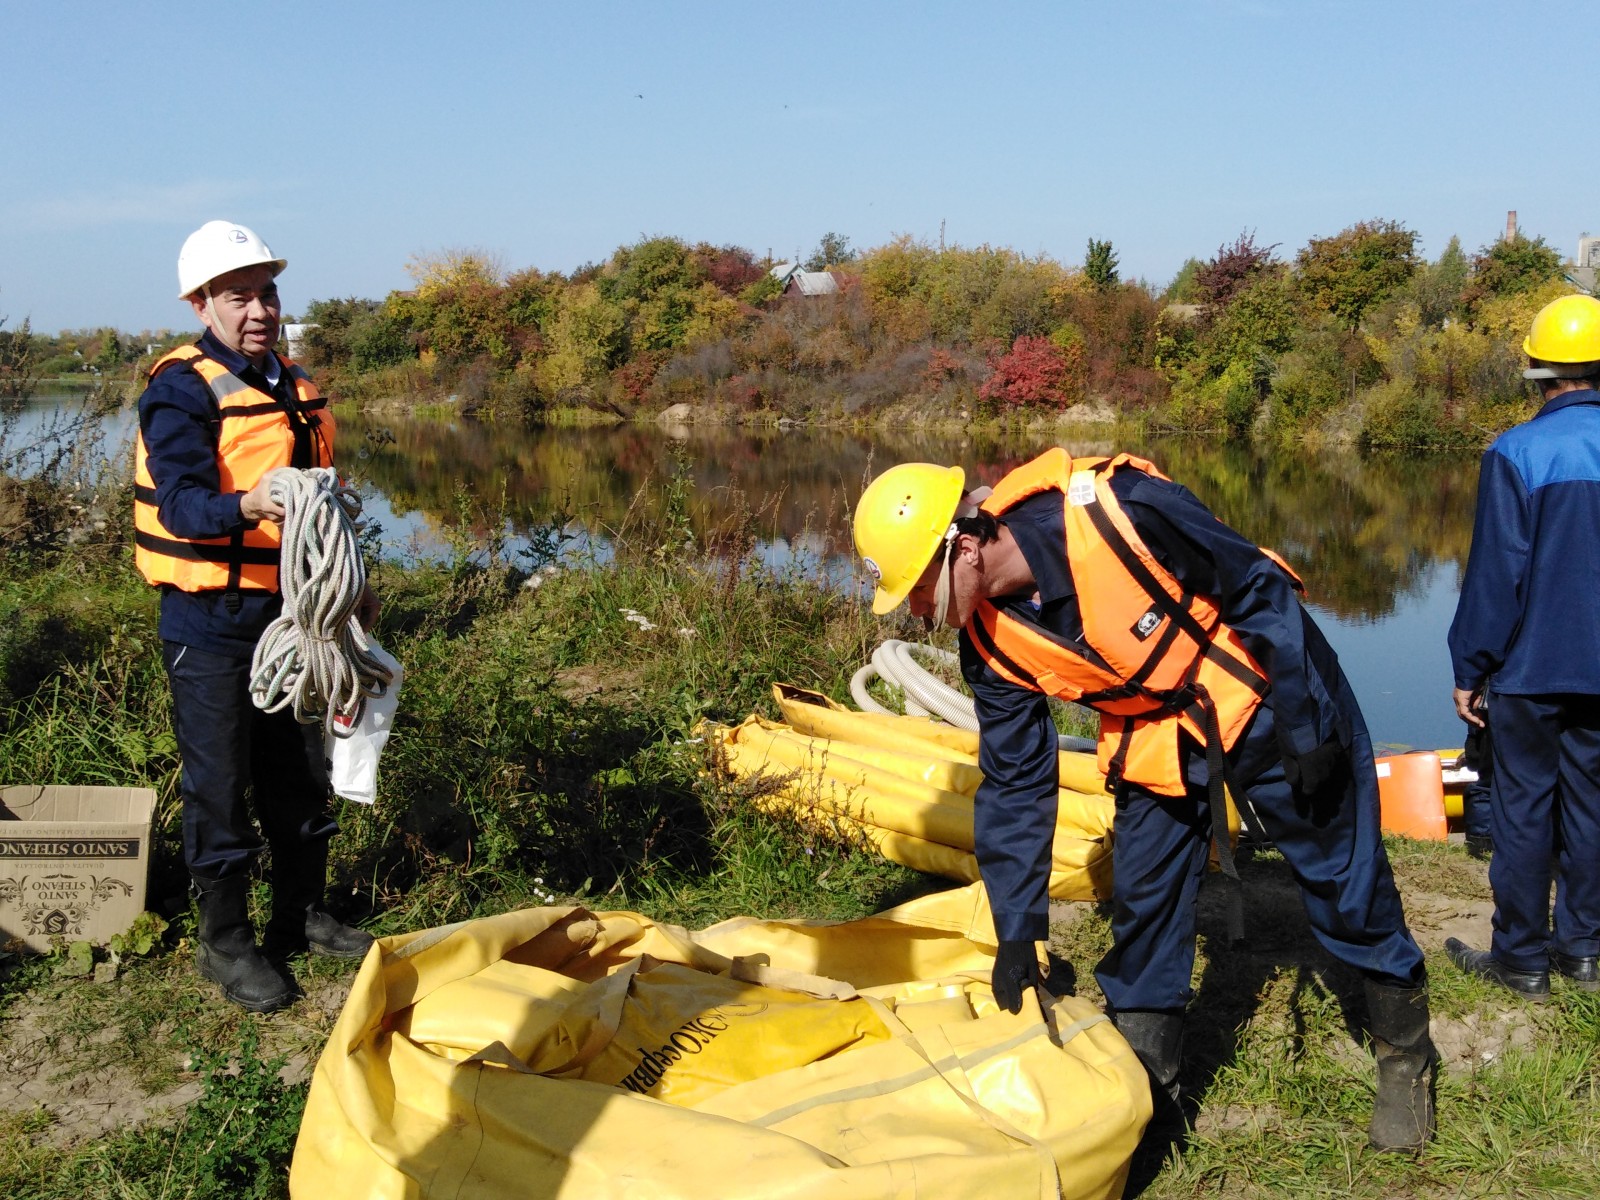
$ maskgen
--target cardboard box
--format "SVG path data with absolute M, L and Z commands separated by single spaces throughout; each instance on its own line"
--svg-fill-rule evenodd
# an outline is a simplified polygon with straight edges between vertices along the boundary
M 144 908 L 150 855 L 150 833 L 156 793 L 148 788 L 25 785 L 0 788 L 0 944 L 22 944 L 33 950 L 48 951 L 53 937 L 104 944 L 112 935 L 125 931 Z

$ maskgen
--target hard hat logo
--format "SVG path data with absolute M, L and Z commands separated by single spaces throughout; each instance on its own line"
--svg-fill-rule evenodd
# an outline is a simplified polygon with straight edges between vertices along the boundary
M 240 244 L 246 244 L 250 239 L 250 234 L 243 230 L 235 227 L 230 233 L 229 238 L 234 242 Z
M 875 586 L 881 583 L 882 579 L 882 572 L 875 560 L 870 557 L 863 557 L 863 567 L 870 576 Z

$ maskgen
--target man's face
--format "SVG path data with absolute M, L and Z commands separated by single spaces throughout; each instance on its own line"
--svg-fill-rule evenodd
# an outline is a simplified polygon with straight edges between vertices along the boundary
M 964 627 L 974 611 L 980 598 L 981 575 L 976 553 L 977 539 L 963 533 L 957 537 L 955 548 L 949 559 L 950 581 L 950 600 L 945 622 L 948 627 L 958 629 Z M 943 545 L 908 594 L 907 600 L 911 613 L 923 620 L 926 628 L 932 630 L 937 604 L 937 589 L 940 572 L 947 567 Z
M 271 266 L 262 264 L 225 273 L 210 282 L 210 304 L 203 289 L 188 298 L 201 322 L 225 345 L 259 365 L 277 341 L 280 329 L 281 305 Z

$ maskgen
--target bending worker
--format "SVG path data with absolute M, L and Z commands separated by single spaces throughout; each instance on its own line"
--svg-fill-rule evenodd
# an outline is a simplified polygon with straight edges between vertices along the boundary
M 321 724 L 301 725 L 287 709 L 270 715 L 255 709 L 249 691 L 254 643 L 282 608 L 277 575 L 283 508 L 269 494 L 266 478 L 275 468 L 332 466 L 334 426 L 326 405 L 303 370 L 274 352 L 282 313 L 275 278 L 286 266 L 253 231 L 230 222 L 210 221 L 188 236 L 177 259 L 180 294 L 206 329 L 197 343 L 174 350 L 155 364 L 140 402 L 135 489 L 136 562 L 147 581 L 161 589 L 159 624 L 181 765 L 183 851 L 200 911 L 196 966 L 231 1002 L 261 1013 L 288 1005 L 297 993 L 285 960 L 303 950 L 345 958 L 362 957 L 373 939 L 330 916 L 323 908 L 329 837 L 338 830 L 328 811 L 329 786 Z M 259 950 L 247 906 L 251 863 L 263 845 L 252 824 L 249 800 L 271 853 L 272 911 Z M 376 617 L 376 600 L 363 596 L 363 624 Z
M 1115 800 L 1113 947 L 1095 971 L 1110 1014 L 1151 1075 L 1158 1128 L 1181 1121 L 1178 1083 L 1184 1010 L 1191 997 L 1197 894 L 1212 839 L 1231 872 L 1221 782 L 1249 800 L 1267 834 L 1295 871 L 1314 933 L 1331 954 L 1363 974 L 1380 1080 L 1369 1138 L 1381 1150 L 1416 1150 L 1432 1133 L 1433 1050 L 1423 956 L 1410 935 L 1380 837 L 1375 768 L 1363 718 L 1333 652 L 1297 599 L 1298 582 L 1281 563 L 1218 521 L 1194 496 L 1136 457 L 1075 459 L 1056 448 L 1009 473 L 977 509 L 964 502 L 962 469 L 903 463 L 874 480 L 857 504 L 855 543 L 877 585 L 873 611 L 886 614 L 904 600 L 926 623 L 959 628 L 962 672 L 977 701 L 982 776 L 975 807 L 975 849 L 1000 940 L 993 985 L 998 1002 L 1017 1012 L 1023 989 L 1038 984 L 1037 942 L 1047 937 L 1047 888 L 1057 797 L 1057 744 L 1046 696 L 1086 704 L 1101 713 L 1100 760 Z
M 1472 546 L 1449 638 L 1457 712 L 1473 726 L 1485 724 L 1473 698 L 1484 692 L 1493 747 L 1490 823 L 1494 853 L 1489 874 L 1495 905 L 1491 946 L 1479 951 L 1450 938 L 1445 949 L 1456 965 L 1534 1001 L 1549 996 L 1551 968 L 1575 987 L 1600 991 L 1600 870 L 1600 614 L 1592 595 L 1600 570 L 1600 312 L 1600 299 L 1574 294 L 1558 299 L 1537 313 L 1523 347 L 1544 403 L 1534 418 L 1501 434 L 1482 457 Z M 1556 880 L 1553 926 L 1549 887 L 1553 864 Z

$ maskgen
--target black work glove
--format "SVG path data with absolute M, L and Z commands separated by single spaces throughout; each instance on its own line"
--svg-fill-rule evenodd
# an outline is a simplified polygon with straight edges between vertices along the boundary
M 1022 1004 L 1022 990 L 1030 987 L 1037 988 L 1039 984 L 1038 963 L 1034 941 L 1002 940 L 999 944 L 992 979 L 992 989 L 997 1003 L 1007 1011 L 1014 1014 L 1020 1011 Z
M 1337 738 L 1332 738 L 1302 755 L 1284 754 L 1284 766 L 1287 780 L 1295 792 L 1304 795 L 1317 795 L 1332 781 L 1342 776 L 1348 765 L 1348 753 Z

